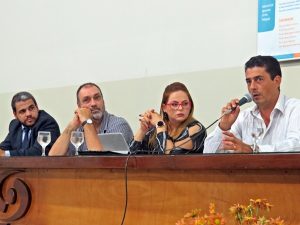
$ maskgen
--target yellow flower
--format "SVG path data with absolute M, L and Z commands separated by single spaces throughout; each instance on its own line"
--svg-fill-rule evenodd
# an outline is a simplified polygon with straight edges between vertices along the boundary
M 213 220 L 212 225 L 225 225 L 226 223 L 223 217 L 222 218 L 222 214 L 218 214 L 216 215 L 211 219 Z
M 283 220 L 279 217 L 278 217 L 275 219 L 271 218 L 270 221 L 270 225 L 284 225 L 284 220 Z
M 209 213 L 211 214 L 215 214 L 215 204 L 214 203 L 210 203 L 209 208 Z
M 257 222 L 257 218 L 255 217 L 250 216 L 246 216 L 245 215 L 244 220 L 247 225 L 250 225 L 256 222 Z
M 229 208 L 230 214 L 234 215 L 237 224 L 242 225 L 284 225 L 284 221 L 279 217 L 275 219 L 266 217 L 263 213 L 265 211 L 270 211 L 273 206 L 265 199 L 250 199 L 250 202 L 248 206 L 246 206 L 239 204 L 235 204 Z M 201 209 L 195 209 L 185 215 L 182 219 L 178 221 L 175 225 L 225 225 L 226 223 L 225 219 L 221 213 L 216 213 L 216 208 L 214 203 L 210 203 L 209 208 L 209 214 L 201 214 Z
M 257 223 L 259 225 L 265 225 L 269 224 L 270 221 L 265 217 L 263 216 L 261 217 L 259 217 Z
M 231 209 L 229 209 L 232 214 L 244 213 L 245 211 L 245 206 L 239 204 L 235 204 L 231 207 L 229 208 Z
M 257 200 L 250 199 L 250 205 L 254 205 L 253 206 L 258 208 L 259 209 L 270 210 L 272 206 L 270 203 L 268 203 L 266 199 L 255 199 Z

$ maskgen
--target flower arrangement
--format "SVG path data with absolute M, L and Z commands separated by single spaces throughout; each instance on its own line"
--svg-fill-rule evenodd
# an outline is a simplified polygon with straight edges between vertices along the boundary
M 275 218 L 268 218 L 265 214 L 270 211 L 273 206 L 265 199 L 255 199 L 257 200 L 250 199 L 249 205 L 245 206 L 246 205 L 235 204 L 229 208 L 230 215 L 234 216 L 234 219 L 238 225 L 284 225 L 284 221 L 279 217 Z M 199 209 L 192 210 L 191 212 L 186 214 L 183 218 L 178 221 L 175 225 L 226 225 L 226 221 L 222 213 L 217 213 L 215 209 L 215 204 L 210 203 L 209 208 L 209 213 L 201 214 L 201 210 Z
M 192 210 L 192 212 L 188 213 L 180 220 L 175 224 L 177 225 L 224 225 L 226 224 L 225 219 L 224 219 L 222 214 L 216 212 L 215 209 L 215 204 L 211 203 L 210 202 L 209 209 L 209 213 L 202 216 L 201 215 L 201 210 L 199 209 Z

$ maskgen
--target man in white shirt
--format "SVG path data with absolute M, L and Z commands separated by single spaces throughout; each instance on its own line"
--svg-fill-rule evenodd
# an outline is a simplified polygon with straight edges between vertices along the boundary
M 245 69 L 246 81 L 249 92 L 256 106 L 241 112 L 238 104 L 239 100 L 235 99 L 231 100 L 227 105 L 222 108 L 222 114 L 230 109 L 234 109 L 228 114 L 224 115 L 221 119 L 219 124 L 211 134 L 209 134 L 205 142 L 204 153 L 214 153 L 223 150 L 232 150 L 236 153 L 250 153 L 254 151 L 261 152 L 283 152 L 300 151 L 300 100 L 296 99 L 288 98 L 280 92 L 280 87 L 282 76 L 279 62 L 274 58 L 270 56 L 254 56 L 245 65 Z M 258 134 L 259 130 L 262 130 L 262 134 L 259 138 L 255 138 Z

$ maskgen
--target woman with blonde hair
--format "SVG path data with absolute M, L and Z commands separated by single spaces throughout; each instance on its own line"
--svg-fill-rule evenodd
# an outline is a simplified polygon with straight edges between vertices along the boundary
M 155 112 L 155 110 L 151 109 L 140 115 L 140 126 L 131 143 L 130 148 L 132 152 L 142 152 L 150 154 L 179 154 L 198 153 L 202 153 L 204 141 L 207 135 L 206 130 L 202 124 L 193 117 L 194 108 L 194 104 L 190 94 L 185 85 L 179 82 L 174 82 L 166 87 L 163 96 L 160 109 L 160 113 Z

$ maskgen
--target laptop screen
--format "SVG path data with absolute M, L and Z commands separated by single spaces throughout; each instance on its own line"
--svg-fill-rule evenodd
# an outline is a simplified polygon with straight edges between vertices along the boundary
M 128 154 L 129 150 L 129 147 L 122 133 L 100 133 L 102 134 L 98 134 L 99 139 L 103 146 L 103 151 L 117 152 L 118 153 L 124 154 Z

